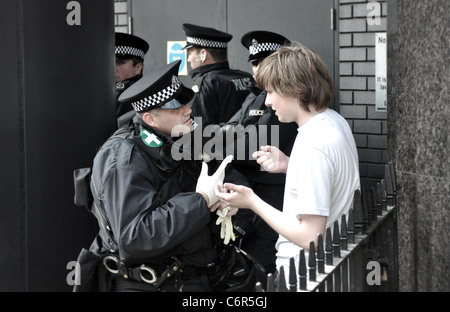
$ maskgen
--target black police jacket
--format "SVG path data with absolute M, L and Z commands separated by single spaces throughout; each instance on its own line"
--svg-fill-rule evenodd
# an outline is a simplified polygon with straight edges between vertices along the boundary
M 217 124 L 228 121 L 240 108 L 249 93 L 249 88 L 255 85 L 253 77 L 250 73 L 240 70 L 230 69 L 228 61 L 224 62 L 201 66 L 191 71 L 190 75 L 197 85 L 193 88 L 196 93 L 191 105 L 194 117 L 203 117 L 202 123 L 206 124 Z
M 211 214 L 202 195 L 195 192 L 196 183 L 202 164 L 198 161 L 175 161 L 171 156 L 172 140 L 159 134 L 135 116 L 132 121 L 116 130 L 126 132 L 126 137 L 114 135 L 107 140 L 98 152 L 93 163 L 91 185 L 95 203 L 105 212 L 118 247 L 116 252 L 125 264 L 159 263 L 173 257 L 177 257 L 186 265 L 205 266 L 215 260 L 216 252 L 213 247 L 210 229 Z

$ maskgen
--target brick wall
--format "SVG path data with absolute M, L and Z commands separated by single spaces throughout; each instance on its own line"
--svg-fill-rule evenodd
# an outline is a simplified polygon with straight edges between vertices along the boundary
M 115 14 L 115 31 L 117 32 L 121 32 L 128 33 L 128 4 L 127 0 L 115 0 L 114 6 Z
M 375 32 L 386 32 L 386 1 L 348 0 L 339 0 L 338 16 L 339 20 L 339 57 L 340 79 L 339 83 L 340 91 L 340 112 L 348 121 L 354 134 L 358 150 L 362 183 L 363 187 L 369 188 L 382 178 L 384 174 L 384 165 L 387 160 L 387 117 L 385 112 L 381 113 L 375 111 Z M 379 5 L 381 15 L 372 16 L 376 12 L 373 5 Z M 368 23 L 368 15 L 370 20 Z

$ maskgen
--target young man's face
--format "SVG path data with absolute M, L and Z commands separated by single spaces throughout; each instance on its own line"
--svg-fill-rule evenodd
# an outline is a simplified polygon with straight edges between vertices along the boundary
M 293 97 L 285 97 L 281 95 L 275 91 L 267 90 L 267 94 L 265 104 L 266 106 L 270 106 L 274 111 L 280 122 L 288 123 L 290 122 L 297 121 L 297 117 L 299 113 L 300 109 L 300 105 L 298 103 L 297 99 Z
M 149 124 L 161 133 L 169 136 L 174 137 L 180 136 L 180 134 L 184 134 L 188 133 L 192 130 L 191 117 L 190 115 L 192 111 L 189 104 L 188 104 L 176 109 L 160 109 L 156 112 L 149 112 L 152 116 L 152 120 L 153 124 Z
M 133 77 L 142 73 L 142 63 L 137 63 L 135 66 L 132 59 L 122 59 L 116 58 L 116 71 L 115 78 L 116 82 L 124 81 L 125 80 Z

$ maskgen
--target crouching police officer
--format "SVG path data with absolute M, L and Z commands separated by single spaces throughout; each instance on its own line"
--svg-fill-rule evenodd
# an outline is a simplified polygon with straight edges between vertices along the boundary
M 189 103 L 194 95 L 193 91 L 182 84 L 177 78 L 180 61 L 176 61 L 151 74 L 146 75 L 124 91 L 118 101 L 131 104 L 136 112 L 132 118 L 124 123 L 103 145 L 94 159 L 91 178 L 91 189 L 94 199 L 95 214 L 99 222 L 102 247 L 102 263 L 110 277 L 111 291 L 212 291 L 207 273 L 217 256 L 211 232 L 216 220 L 211 213 L 221 205 L 215 194 L 215 186 L 223 182 L 226 167 L 231 159 L 226 158 L 212 175 L 207 174 L 208 166 L 200 161 L 188 160 L 174 160 L 171 151 L 179 135 L 190 133 L 195 124 L 192 120 Z

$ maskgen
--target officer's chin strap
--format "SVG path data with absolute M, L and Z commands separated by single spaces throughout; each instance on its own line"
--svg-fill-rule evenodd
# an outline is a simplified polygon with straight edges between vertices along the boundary
M 230 209 L 231 208 L 227 207 L 223 209 L 218 209 L 216 213 L 218 216 L 218 220 L 217 218 L 216 225 L 217 225 L 221 224 L 221 228 L 220 237 L 225 240 L 224 241 L 225 246 L 229 243 L 230 239 L 234 241 L 236 238 L 233 231 L 233 227 L 231 219 L 231 216 L 227 216 Z

